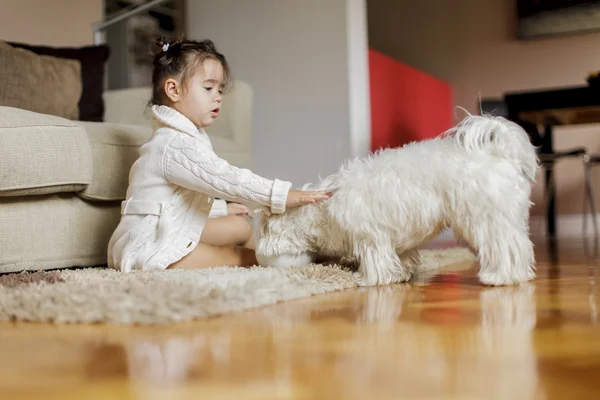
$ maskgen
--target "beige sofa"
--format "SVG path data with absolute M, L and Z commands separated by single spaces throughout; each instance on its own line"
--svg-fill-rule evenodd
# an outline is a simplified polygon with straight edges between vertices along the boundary
M 106 263 L 106 250 L 109 239 L 120 218 L 120 203 L 125 197 L 129 169 L 139 154 L 139 147 L 151 136 L 151 124 L 146 103 L 150 96 L 150 88 L 140 88 L 104 92 L 106 122 L 84 122 L 25 110 L 20 108 L 0 106 L 0 273 L 7 272 L 102 265 Z M 251 122 L 252 90 L 246 83 L 237 80 L 232 91 L 225 96 L 222 115 L 208 131 L 216 152 L 232 164 L 244 168 L 251 168 Z

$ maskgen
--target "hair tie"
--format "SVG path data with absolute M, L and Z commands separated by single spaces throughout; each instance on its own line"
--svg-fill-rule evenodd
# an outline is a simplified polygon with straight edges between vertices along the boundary
M 162 51 L 165 52 L 167 51 L 169 47 L 169 43 L 167 43 L 162 46 Z

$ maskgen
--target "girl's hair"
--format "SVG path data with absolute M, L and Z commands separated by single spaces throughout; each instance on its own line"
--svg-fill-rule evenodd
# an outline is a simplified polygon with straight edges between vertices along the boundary
M 164 82 L 169 78 L 178 78 L 185 89 L 187 80 L 193 76 L 199 67 L 200 69 L 204 61 L 211 59 L 220 63 L 223 70 L 223 78 L 224 92 L 230 89 L 233 80 L 231 76 L 230 68 L 224 56 L 216 50 L 214 43 L 210 40 L 197 41 L 193 40 L 184 40 L 182 36 L 176 40 L 170 41 L 162 36 L 154 42 L 158 48 L 150 52 L 154 58 L 152 78 L 152 96 L 148 105 L 165 105 L 167 97 L 164 88 Z

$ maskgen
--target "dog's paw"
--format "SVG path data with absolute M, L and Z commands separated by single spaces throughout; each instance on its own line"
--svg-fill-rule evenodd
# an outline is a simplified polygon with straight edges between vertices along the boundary
M 364 276 L 358 272 L 354 272 L 353 275 L 354 278 L 356 282 L 359 287 L 370 286 Z
M 502 286 L 515 284 L 513 282 L 505 277 L 500 276 L 497 274 L 480 274 L 479 277 L 480 282 L 485 285 L 492 286 Z
M 368 279 L 359 272 L 354 272 L 353 275 L 358 286 L 361 287 L 375 286 L 378 285 L 378 282 L 373 282 Z
M 480 282 L 486 285 L 491 286 L 502 286 L 515 285 L 529 281 L 535 278 L 535 273 L 531 272 L 526 274 L 522 276 L 513 276 L 505 274 L 491 273 L 482 273 L 478 274 Z
M 409 273 L 390 276 L 378 279 L 370 280 L 365 277 L 359 272 L 355 272 L 353 275 L 358 285 L 362 287 L 369 286 L 382 286 L 391 284 L 402 283 L 408 282 L 411 278 L 413 276 Z

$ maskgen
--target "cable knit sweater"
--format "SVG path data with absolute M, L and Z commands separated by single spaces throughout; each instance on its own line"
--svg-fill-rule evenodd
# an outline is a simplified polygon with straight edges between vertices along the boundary
M 291 182 L 266 179 L 247 170 L 234 167 L 214 153 L 209 137 L 203 130 L 199 130 L 188 118 L 172 108 L 165 106 L 152 106 L 154 132 L 150 140 L 140 148 L 140 157 L 131 168 L 126 198 L 121 207 L 121 220 L 110 240 L 108 250 L 108 266 L 126 272 L 133 270 L 160 270 L 179 260 L 193 250 L 199 241 L 206 221 L 209 217 L 226 214 L 225 200 L 241 202 L 246 204 L 270 206 L 272 213 L 284 213 Z M 214 197 L 220 197 L 218 205 L 214 204 Z

